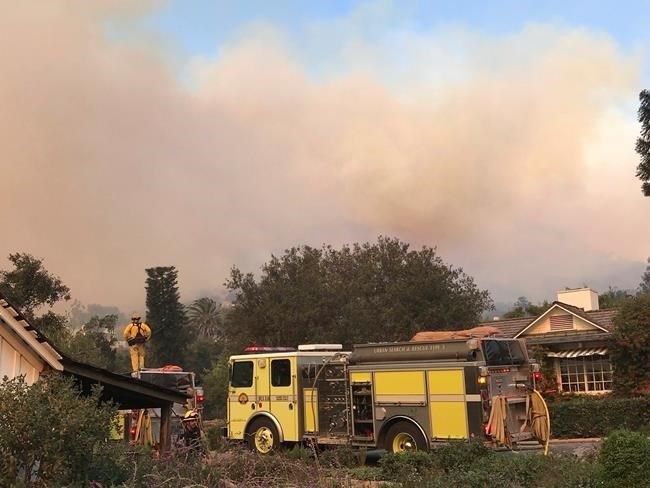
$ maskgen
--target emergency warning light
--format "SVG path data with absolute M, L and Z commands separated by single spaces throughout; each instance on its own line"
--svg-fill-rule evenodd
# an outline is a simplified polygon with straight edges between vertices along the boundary
M 259 346 L 249 346 L 244 349 L 244 353 L 260 353 L 283 352 L 290 352 L 295 351 L 295 348 L 287 347 L 281 347 Z

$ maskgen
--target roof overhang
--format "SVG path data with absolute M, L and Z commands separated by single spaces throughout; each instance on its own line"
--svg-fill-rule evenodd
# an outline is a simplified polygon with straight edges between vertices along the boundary
M 611 334 L 597 331 L 589 332 L 579 332 L 573 331 L 571 332 L 558 334 L 558 333 L 537 334 L 528 336 L 525 339 L 527 344 L 536 345 L 541 345 L 572 344 L 580 343 L 580 347 L 585 343 L 594 347 L 596 347 L 606 343 L 611 339 Z
M 121 375 L 96 367 L 75 361 L 65 356 L 62 360 L 64 374 L 69 374 L 81 381 L 84 390 L 88 390 L 95 385 L 99 385 L 103 387 L 102 400 L 114 402 L 121 409 L 160 408 L 163 404 L 174 403 L 184 404 L 190 397 L 180 391 L 158 386 L 139 379 Z

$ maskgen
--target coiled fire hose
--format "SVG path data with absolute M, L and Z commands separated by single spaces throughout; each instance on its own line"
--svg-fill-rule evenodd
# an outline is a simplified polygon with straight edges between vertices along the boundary
M 492 405 L 487 427 L 487 432 L 497 443 L 499 445 L 510 447 L 512 446 L 512 440 L 506 426 L 506 421 L 508 414 L 508 404 L 507 400 L 504 396 L 498 395 L 492 397 Z
M 550 436 L 550 417 L 547 405 L 541 394 L 537 390 L 533 390 L 530 396 L 531 401 L 530 402 L 527 417 L 527 421 L 533 434 L 544 447 L 544 455 L 547 455 L 548 451 Z
M 140 410 L 136 426 L 135 441 L 136 444 L 149 445 L 153 445 L 153 441 L 152 422 L 147 409 Z
M 548 455 L 548 451 L 550 436 L 550 417 L 546 403 L 541 394 L 536 390 L 532 390 L 528 402 L 526 423 L 521 429 L 528 427 L 534 436 L 544 447 L 544 455 Z M 499 395 L 492 397 L 492 406 L 487 428 L 487 433 L 495 440 L 497 444 L 511 448 L 512 446 L 512 438 L 507 428 L 508 406 L 507 398 L 503 396 Z

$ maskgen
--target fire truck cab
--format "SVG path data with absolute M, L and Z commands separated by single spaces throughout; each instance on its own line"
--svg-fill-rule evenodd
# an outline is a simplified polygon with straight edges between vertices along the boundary
M 504 445 L 535 438 L 531 411 L 534 377 L 539 368 L 529 361 L 524 343 L 518 340 L 490 338 L 471 339 L 421 342 L 379 343 L 355 345 L 352 352 L 343 352 L 340 345 L 303 345 L 294 350 L 257 347 L 231 357 L 226 438 L 246 441 L 251 448 L 261 453 L 268 453 L 283 444 L 310 441 L 321 445 L 344 444 L 385 449 L 390 452 L 428 449 L 438 441 L 477 438 Z

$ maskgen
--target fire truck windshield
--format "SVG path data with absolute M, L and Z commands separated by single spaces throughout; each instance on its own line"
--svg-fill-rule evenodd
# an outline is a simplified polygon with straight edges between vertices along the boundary
M 488 339 L 482 341 L 487 366 L 518 365 L 526 363 L 526 356 L 521 347 L 520 341 L 512 340 L 496 340 Z

